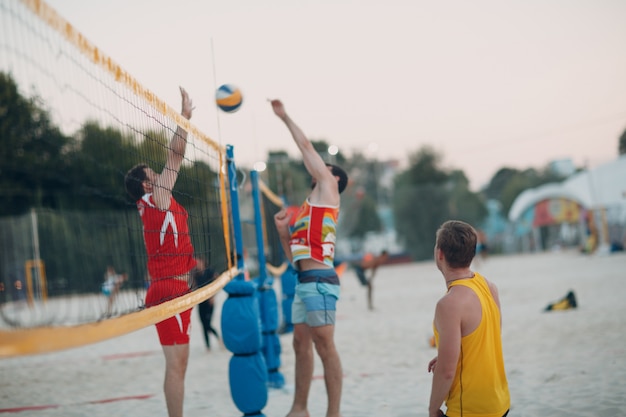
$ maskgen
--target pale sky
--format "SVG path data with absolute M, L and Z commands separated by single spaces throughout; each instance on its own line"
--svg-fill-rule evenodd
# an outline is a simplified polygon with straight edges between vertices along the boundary
M 541 168 L 554 159 L 571 158 L 577 166 L 595 166 L 617 158 L 618 138 L 626 128 L 626 0 L 423 1 L 417 0 L 209 0 L 48 0 L 49 4 L 77 29 L 142 84 L 177 110 L 180 104 L 178 85 L 186 87 L 197 107 L 191 122 L 221 144 L 233 144 L 237 165 L 244 167 L 265 159 L 269 150 L 287 150 L 291 156 L 299 156 L 287 130 L 272 113 L 267 98 L 282 98 L 288 112 L 310 139 L 324 139 L 349 156 L 356 150 L 378 149 L 378 159 L 397 158 L 406 166 L 407 156 L 427 144 L 444 153 L 444 166 L 464 170 L 474 190 L 486 183 L 500 167 Z M 243 91 L 244 103 L 240 111 L 229 115 L 215 109 L 214 90 L 223 83 L 235 84 Z

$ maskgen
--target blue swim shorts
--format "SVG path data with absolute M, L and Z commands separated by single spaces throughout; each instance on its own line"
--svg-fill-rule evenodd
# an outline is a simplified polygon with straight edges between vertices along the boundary
M 298 281 L 292 306 L 292 323 L 296 324 L 305 323 L 312 327 L 316 327 L 335 324 L 336 303 L 340 295 L 340 290 L 339 279 L 334 269 L 316 269 L 318 270 L 298 271 Z

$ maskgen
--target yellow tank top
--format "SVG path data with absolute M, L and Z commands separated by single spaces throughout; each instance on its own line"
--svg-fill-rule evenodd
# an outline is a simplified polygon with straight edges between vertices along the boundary
M 450 287 L 460 285 L 470 288 L 478 295 L 482 308 L 482 320 L 474 332 L 462 338 L 460 355 L 455 377 L 452 384 L 449 395 L 445 402 L 447 408 L 446 415 L 450 417 L 501 417 L 510 407 L 510 397 L 503 359 L 501 338 L 500 311 L 492 296 L 485 278 L 476 272 L 474 278 L 461 280 L 450 283 Z M 436 329 L 433 325 L 437 347 L 439 343 L 439 335 Z

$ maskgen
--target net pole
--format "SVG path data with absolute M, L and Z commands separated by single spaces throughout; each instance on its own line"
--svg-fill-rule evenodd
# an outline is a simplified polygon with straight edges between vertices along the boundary
M 243 256 L 237 256 L 237 266 L 239 270 L 238 276 L 223 289 L 229 294 L 222 307 L 222 338 L 227 349 L 233 353 L 229 365 L 229 379 L 232 399 L 239 410 L 247 417 L 266 417 L 261 410 L 266 406 L 268 398 L 268 376 L 266 363 L 262 351 L 262 332 L 257 287 L 254 283 L 245 279 Z M 228 175 L 231 199 L 231 210 L 236 253 L 243 254 L 243 237 L 240 218 L 236 169 L 232 145 L 226 145 Z
M 255 226 L 256 240 L 258 254 L 259 276 L 259 287 L 263 287 L 265 285 L 267 278 L 267 273 L 264 241 L 263 230 L 263 221 L 260 200 L 259 182 L 258 175 L 258 171 L 254 170 L 250 172 L 250 176 L 252 187 L 252 191 Z
M 231 213 L 233 221 L 233 229 L 235 245 L 235 251 L 238 256 L 232 260 L 235 261 L 240 272 L 235 279 L 244 280 L 243 237 L 241 226 L 241 219 L 238 201 L 238 189 L 236 165 L 234 159 L 234 150 L 232 145 L 227 145 L 226 150 L 228 177 L 230 190 L 231 204 Z
M 264 237 L 264 216 L 262 215 L 261 198 L 259 183 L 258 172 L 254 169 L 250 175 L 252 187 L 252 191 L 255 225 L 259 271 L 258 286 L 260 305 L 260 311 L 263 339 L 264 343 L 262 348 L 268 373 L 268 382 L 270 387 L 275 388 L 283 388 L 285 381 L 284 376 L 279 372 L 281 347 L 277 332 L 278 332 L 278 308 L 277 297 L 273 287 L 273 279 L 268 279 L 266 264 Z

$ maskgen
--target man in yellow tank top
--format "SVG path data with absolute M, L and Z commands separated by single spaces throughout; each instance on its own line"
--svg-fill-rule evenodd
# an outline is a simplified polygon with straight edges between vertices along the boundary
M 447 293 L 437 302 L 433 324 L 438 355 L 428 363 L 428 371 L 433 373 L 429 410 L 429 417 L 502 417 L 507 415 L 510 407 L 510 398 L 502 351 L 500 302 L 496 286 L 478 273 L 469 269 L 476 251 L 477 233 L 469 224 L 459 221 L 447 221 L 437 231 L 434 255 L 436 263 L 446 282 Z M 445 401 L 446 414 L 440 408 Z

